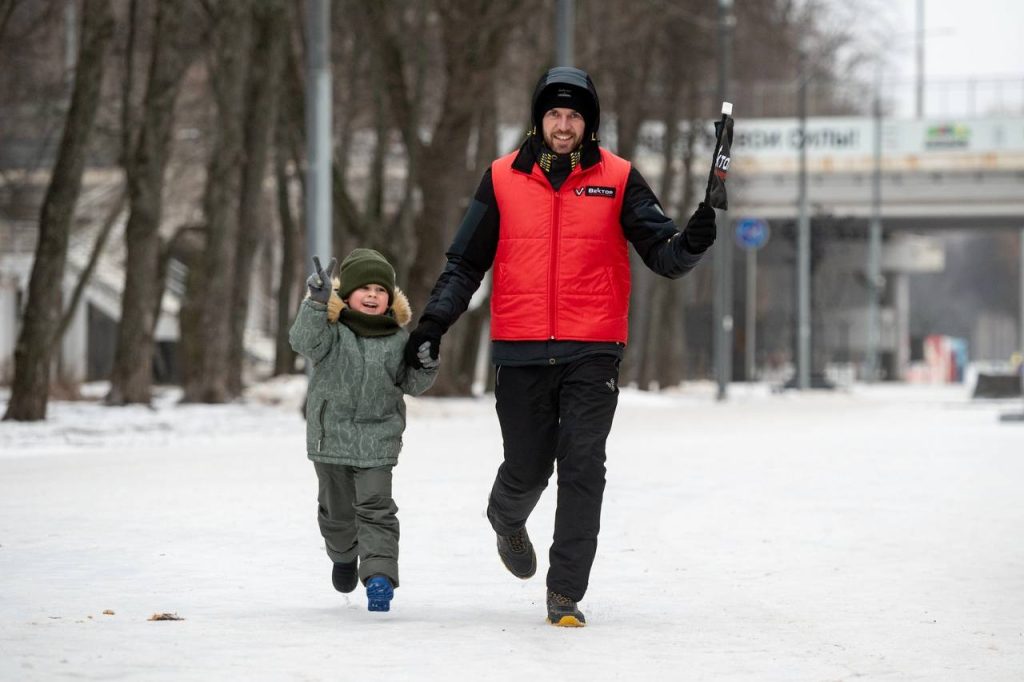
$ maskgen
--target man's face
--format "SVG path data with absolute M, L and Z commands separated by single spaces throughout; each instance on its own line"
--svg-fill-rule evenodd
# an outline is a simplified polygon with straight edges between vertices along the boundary
M 585 127 L 585 121 L 582 115 L 574 109 L 558 107 L 547 111 L 542 120 L 542 126 L 543 138 L 549 149 L 558 154 L 566 154 L 572 152 L 582 143 Z

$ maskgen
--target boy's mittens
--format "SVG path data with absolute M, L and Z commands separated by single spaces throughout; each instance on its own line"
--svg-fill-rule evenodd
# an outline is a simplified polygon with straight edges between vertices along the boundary
M 404 352 L 406 364 L 415 369 L 432 369 L 437 367 L 439 355 L 439 346 L 443 331 L 442 327 L 436 322 L 430 319 L 423 319 L 411 333 Z M 427 365 L 423 361 L 424 356 L 432 361 L 432 365 Z M 422 351 L 426 344 L 426 353 Z
M 332 288 L 332 282 L 337 263 L 337 259 L 332 257 L 327 273 L 324 271 L 318 257 L 314 256 L 313 259 L 315 268 L 313 273 L 307 280 L 307 286 L 309 290 L 310 299 L 317 302 L 325 304 L 328 302 Z

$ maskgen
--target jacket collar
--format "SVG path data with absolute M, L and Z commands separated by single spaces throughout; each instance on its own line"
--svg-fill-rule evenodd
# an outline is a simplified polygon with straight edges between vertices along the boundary
M 538 157 L 537 149 L 541 139 L 536 135 L 530 135 L 523 143 L 512 165 L 513 169 L 527 174 L 531 174 Z M 601 158 L 600 147 L 596 141 L 588 140 L 582 146 L 579 169 L 586 170 L 600 162 Z

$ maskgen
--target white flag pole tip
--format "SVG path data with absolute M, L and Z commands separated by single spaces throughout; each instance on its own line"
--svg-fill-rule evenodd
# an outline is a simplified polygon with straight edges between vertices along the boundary
M 721 113 L 725 115 L 732 115 L 732 108 L 733 106 L 731 102 L 722 102 L 722 108 Z

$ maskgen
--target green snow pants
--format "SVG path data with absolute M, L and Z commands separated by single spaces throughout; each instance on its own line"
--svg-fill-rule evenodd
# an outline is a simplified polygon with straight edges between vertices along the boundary
M 399 584 L 398 568 L 399 534 L 398 508 L 392 497 L 392 466 L 364 468 L 313 462 L 318 480 L 318 519 L 320 531 L 325 540 L 327 554 L 335 562 L 350 562 L 359 559 L 359 578 L 364 583 L 371 576 L 379 574 L 387 576 L 396 588 Z

